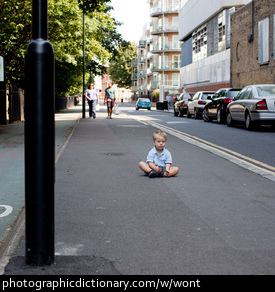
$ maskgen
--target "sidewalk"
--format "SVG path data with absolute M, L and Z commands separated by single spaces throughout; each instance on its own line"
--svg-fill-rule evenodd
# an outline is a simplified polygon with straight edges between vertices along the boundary
M 3 271 L 3 266 L 6 260 L 12 252 L 15 244 L 13 241 L 17 241 L 21 235 L 24 222 L 24 200 L 25 202 L 24 191 L 24 122 L 19 122 L 0 127 L 0 275 Z M 81 110 L 79 106 L 74 108 L 68 109 L 55 114 L 56 132 L 56 159 L 57 161 L 62 152 L 64 146 L 76 123 L 81 116 Z

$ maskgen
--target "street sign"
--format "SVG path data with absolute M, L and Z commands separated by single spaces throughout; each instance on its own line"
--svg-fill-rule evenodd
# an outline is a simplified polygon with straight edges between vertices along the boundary
M 4 82 L 4 59 L 1 55 L 0 58 L 0 82 Z

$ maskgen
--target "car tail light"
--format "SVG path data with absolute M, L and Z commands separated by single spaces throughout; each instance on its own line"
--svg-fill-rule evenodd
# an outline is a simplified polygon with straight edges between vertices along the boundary
M 202 101 L 198 101 L 199 106 L 200 105 L 204 105 L 204 102 Z
M 256 104 L 256 110 L 267 110 L 268 108 L 267 107 L 266 100 L 264 99 L 260 101 Z
M 225 98 L 224 101 L 224 103 L 229 104 L 231 102 L 232 102 L 233 99 L 231 98 Z

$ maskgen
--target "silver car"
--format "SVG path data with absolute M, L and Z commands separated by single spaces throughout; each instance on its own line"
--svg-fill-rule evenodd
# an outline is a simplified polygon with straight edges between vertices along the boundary
M 188 103 L 187 110 L 187 117 L 190 118 L 193 114 L 195 118 L 199 118 L 201 116 L 205 106 L 211 99 L 212 97 L 216 92 L 214 91 L 199 91 L 194 95 L 192 100 Z
M 244 122 L 246 129 L 250 130 L 257 125 L 261 125 L 265 124 L 275 126 L 275 84 L 263 84 L 261 85 L 251 85 L 243 88 L 240 92 L 228 106 L 227 111 L 226 121 L 228 126 L 233 126 L 237 120 L 239 122 Z

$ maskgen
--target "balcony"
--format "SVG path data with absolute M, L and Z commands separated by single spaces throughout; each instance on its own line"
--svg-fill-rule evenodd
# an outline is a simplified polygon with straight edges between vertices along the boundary
M 138 55 L 138 62 L 140 63 L 144 63 L 146 60 L 145 55 Z
M 152 81 L 151 84 L 151 89 L 153 89 L 153 90 L 160 87 L 160 86 L 164 86 L 165 90 L 168 89 L 175 89 L 180 87 L 180 81 L 167 80 L 165 81 Z
M 180 62 L 154 62 L 152 67 L 152 71 L 156 72 L 157 71 L 179 71 L 180 69 Z
M 147 73 L 147 71 L 145 70 L 139 70 L 137 74 L 137 77 L 140 78 L 145 77 Z
M 179 29 L 179 25 L 177 24 L 167 24 L 165 25 L 153 25 L 151 33 L 153 35 L 164 33 L 177 33 Z
M 131 80 L 137 80 L 137 73 L 132 73 L 131 76 Z
M 138 47 L 141 48 L 145 48 L 146 44 L 146 40 L 140 40 L 139 43 Z
M 131 67 L 137 67 L 137 60 L 132 60 L 131 63 Z
M 160 43 L 155 43 L 152 48 L 152 53 L 156 53 L 164 51 L 166 52 L 181 51 L 180 42 L 174 42 L 170 43 L 166 43 L 162 44 Z
M 179 5 L 167 5 L 162 8 L 163 7 L 153 7 L 150 12 L 150 16 L 152 17 L 157 16 L 164 14 L 179 13 L 179 9 L 180 9 Z

